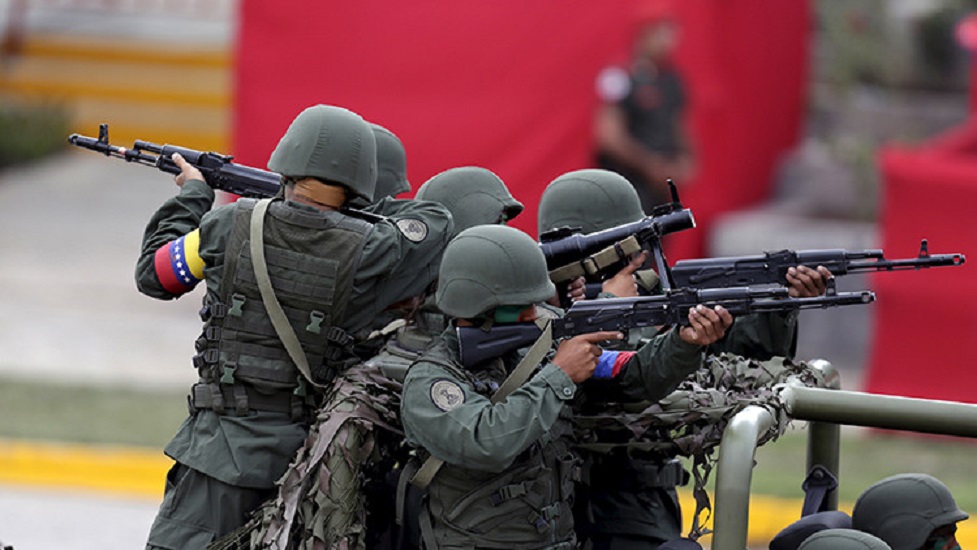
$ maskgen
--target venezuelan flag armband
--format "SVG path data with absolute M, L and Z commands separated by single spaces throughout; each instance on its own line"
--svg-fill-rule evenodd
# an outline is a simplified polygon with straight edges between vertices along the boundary
M 624 367 L 636 353 L 631 351 L 608 351 L 604 350 L 600 356 L 592 377 L 599 379 L 605 379 L 614 378 L 621 372 Z
M 203 278 L 203 271 L 205 264 L 199 255 L 199 228 L 185 235 L 160 247 L 155 253 L 154 264 L 156 274 L 162 286 L 167 292 L 178 295 L 191 291 Z

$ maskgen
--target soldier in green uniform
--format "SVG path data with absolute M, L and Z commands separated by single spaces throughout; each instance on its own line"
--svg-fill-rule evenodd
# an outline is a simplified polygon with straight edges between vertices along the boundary
M 409 192 L 411 188 L 407 177 L 406 152 L 400 139 L 388 129 L 375 123 L 370 124 L 376 143 L 377 167 L 377 179 L 374 192 L 373 205 L 379 205 L 389 199 L 394 199 L 400 194 Z M 377 208 L 368 208 L 372 205 L 361 197 L 353 197 L 350 203 L 354 208 L 366 208 L 372 210 Z
M 895 475 L 884 479 L 867 488 L 857 499 L 852 512 L 852 528 L 869 533 L 883 540 L 894 550 L 959 550 L 960 546 L 955 537 L 958 522 L 968 519 L 969 515 L 958 507 L 949 489 L 939 480 L 927 474 L 911 473 Z
M 551 359 L 543 362 L 528 380 L 501 400 L 489 399 L 503 383 L 517 359 L 515 354 L 489 360 L 469 370 L 459 364 L 459 342 L 452 326 L 446 330 L 431 349 L 409 369 L 404 385 L 401 410 L 406 437 L 443 466 L 432 475 L 420 521 L 424 545 L 428 548 L 573 548 L 576 543 L 571 509 L 577 463 L 571 450 L 570 405 L 586 399 L 592 387 L 621 401 L 655 400 L 670 393 L 685 376 L 701 366 L 703 347 L 721 338 L 733 319 L 726 310 L 697 307 L 689 311 L 691 326 L 663 334 L 636 352 L 602 352 L 597 342 L 623 337 L 618 333 L 598 333 L 574 337 L 560 343 Z M 515 229 L 486 224 L 465 230 L 449 243 L 442 262 L 436 296 L 437 306 L 459 326 L 486 326 L 534 319 L 537 314 L 534 304 L 550 299 L 556 290 L 548 278 L 544 257 L 534 240 Z M 602 355 L 611 355 L 615 370 L 601 374 L 608 379 L 588 383 Z
M 421 295 L 395 305 L 376 318 L 374 334 L 366 341 L 379 347 L 377 353 L 333 382 L 326 400 L 318 410 L 309 436 L 280 482 L 277 498 L 267 502 L 247 527 L 220 541 L 219 548 L 261 547 L 265 546 L 387 548 L 394 546 L 398 538 L 408 545 L 418 541 L 416 522 L 411 521 L 420 493 L 405 493 L 400 499 L 412 503 L 405 507 L 395 501 L 401 470 L 410 461 L 399 428 L 399 409 L 401 385 L 408 367 L 447 326 L 445 316 L 433 305 L 433 283 Z M 511 196 L 501 179 L 489 170 L 475 166 L 449 169 L 431 178 L 418 190 L 416 200 L 441 203 L 452 215 L 455 231 L 477 225 L 503 223 L 519 214 L 524 207 Z M 388 189 L 401 189 L 406 182 L 401 145 L 374 127 L 381 178 L 388 166 Z M 372 212 L 382 211 L 391 200 L 388 196 L 368 207 Z M 405 510 L 400 516 L 405 522 L 394 523 L 397 509 Z M 386 150 L 378 144 L 384 139 L 389 145 Z
M 675 485 L 684 483 L 687 476 L 678 461 L 629 449 L 622 440 L 620 447 L 608 453 L 585 453 L 587 474 L 578 501 L 578 532 L 597 549 L 656 548 L 663 542 L 680 536 L 682 521 Z M 579 227 L 586 234 L 633 222 L 644 217 L 639 198 L 633 186 L 622 175 L 602 169 L 588 169 L 570 172 L 555 179 L 545 190 L 540 201 L 538 220 L 540 234 L 562 227 Z M 759 360 L 768 360 L 775 356 L 792 356 L 794 348 L 797 312 L 742 316 L 738 317 L 722 339 L 709 346 L 708 353 L 716 355 L 727 352 Z M 653 271 L 638 270 L 630 285 L 623 284 L 620 275 L 605 281 L 602 296 L 635 296 L 640 288 L 644 293 L 654 293 L 657 276 Z M 801 268 L 788 276 L 792 283 L 790 293 L 795 296 L 811 296 L 823 293 L 829 272 Z M 633 349 L 639 339 L 648 336 L 647 331 L 634 331 L 626 349 Z M 626 274 L 635 268 L 631 265 L 621 272 Z
M 474 166 L 467 166 L 449 169 L 433 177 L 423 184 L 414 199 L 438 202 L 444 206 L 451 212 L 455 225 L 454 234 L 457 235 L 465 229 L 479 225 L 494 224 L 503 224 L 519 215 L 524 209 L 524 205 L 513 197 L 501 179 L 488 169 Z
M 161 207 L 148 223 L 136 272 L 138 290 L 157 299 L 176 299 L 205 279 L 207 290 L 201 315 L 205 325 L 193 361 L 201 377 L 189 395 L 190 414 L 164 452 L 177 462 L 167 476 L 165 497 L 149 535 L 147 548 L 198 549 L 243 524 L 255 507 L 272 494 L 275 483 L 306 436 L 310 412 L 316 402 L 313 384 L 324 384 L 349 365 L 358 361 L 351 349 L 384 307 L 422 291 L 433 279 L 451 227 L 450 215 L 437 204 L 394 200 L 386 209 L 387 218 L 369 221 L 345 214 L 341 209 L 354 196 L 372 202 L 376 177 L 376 142 L 369 125 L 356 114 L 338 107 L 317 105 L 298 114 L 272 154 L 268 168 L 283 175 L 283 192 L 271 201 L 242 200 L 211 210 L 215 195 L 198 171 L 174 155 L 182 171 L 175 179 L 181 191 Z

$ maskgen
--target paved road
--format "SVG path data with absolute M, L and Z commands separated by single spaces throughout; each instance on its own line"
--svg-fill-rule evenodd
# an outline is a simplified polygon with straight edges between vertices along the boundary
M 202 294 L 202 288 L 174 303 L 151 300 L 137 293 L 132 275 L 145 223 L 160 203 L 177 191 L 171 177 L 156 170 L 109 159 L 86 151 L 77 151 L 31 166 L 0 172 L 0 374 L 51 380 L 141 386 L 186 387 L 196 380 L 189 360 L 199 324 L 196 314 Z
M 0 487 L 0 541 L 16 550 L 130 550 L 144 547 L 146 537 L 159 503 L 145 500 L 94 496 L 88 493 L 75 493 L 55 490 Z

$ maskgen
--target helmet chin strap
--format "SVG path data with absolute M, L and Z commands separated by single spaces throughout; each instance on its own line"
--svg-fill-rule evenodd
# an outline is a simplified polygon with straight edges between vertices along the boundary
M 305 178 L 295 182 L 292 190 L 294 197 L 311 202 L 321 207 L 327 207 L 333 209 L 339 209 L 347 200 L 347 191 L 342 187 L 335 185 L 328 184 L 314 178 Z

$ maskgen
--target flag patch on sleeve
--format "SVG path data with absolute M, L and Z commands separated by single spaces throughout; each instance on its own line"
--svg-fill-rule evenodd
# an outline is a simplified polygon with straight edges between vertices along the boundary
M 593 375 L 594 378 L 603 379 L 613 378 L 617 376 L 628 362 L 637 352 L 628 352 L 608 351 L 604 350 L 600 356 Z
M 204 262 L 199 255 L 199 228 L 181 237 L 162 246 L 156 251 L 154 259 L 155 269 L 158 279 L 165 290 L 173 294 L 182 294 L 190 291 L 203 279 Z

